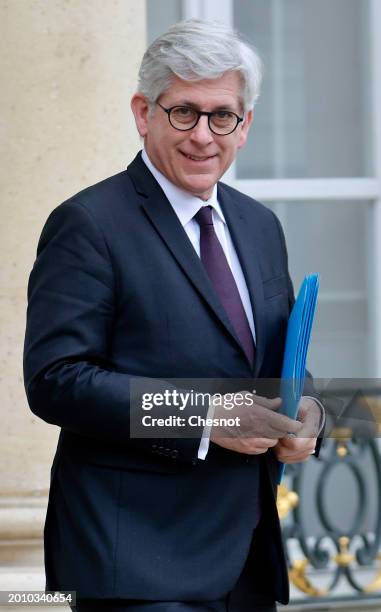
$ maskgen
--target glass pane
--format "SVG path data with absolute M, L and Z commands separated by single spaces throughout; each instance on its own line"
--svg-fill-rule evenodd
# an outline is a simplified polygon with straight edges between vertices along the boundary
M 161 34 L 165 32 L 168 28 L 182 18 L 182 13 L 181 0 L 147 0 L 146 4 L 147 24 L 147 42 L 149 44 Z
M 370 155 L 371 143 L 369 124 L 370 106 L 368 27 L 368 0 L 256 0 L 234 0 L 234 25 L 254 44 L 263 60 L 265 69 L 262 94 L 256 106 L 254 124 L 247 144 L 238 157 L 237 170 L 238 178 L 346 177 L 371 175 L 373 171 Z
M 368 249 L 367 228 L 369 204 L 366 202 L 318 201 L 304 202 L 273 203 L 270 207 L 278 214 L 285 232 L 288 249 L 290 270 L 296 294 L 305 275 L 316 272 L 320 273 L 320 288 L 317 312 L 308 364 L 315 377 L 366 377 L 370 375 L 369 337 L 368 260 Z

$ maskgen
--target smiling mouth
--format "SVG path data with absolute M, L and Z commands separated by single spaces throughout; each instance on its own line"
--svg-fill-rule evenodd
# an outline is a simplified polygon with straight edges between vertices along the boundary
M 209 160 L 215 157 L 215 155 L 209 156 L 197 156 L 191 155 L 181 152 L 184 157 L 190 160 L 197 162 L 204 162 Z

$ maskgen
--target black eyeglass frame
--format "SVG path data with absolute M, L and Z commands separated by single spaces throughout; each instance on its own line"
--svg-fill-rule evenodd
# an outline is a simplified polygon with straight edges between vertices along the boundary
M 237 128 L 239 124 L 244 121 L 245 116 L 241 117 L 234 112 L 229 110 L 228 112 L 235 116 L 237 121 L 235 126 L 230 132 L 222 133 L 217 132 L 211 127 L 210 120 L 212 116 L 217 114 L 222 111 L 212 111 L 208 112 L 204 111 L 200 111 L 192 107 L 184 105 L 176 105 L 169 108 L 164 107 L 161 103 L 157 102 L 155 103 L 167 114 L 170 125 L 175 129 L 179 131 L 189 131 L 195 127 L 198 123 L 201 116 L 208 116 L 208 126 L 210 130 L 213 134 L 221 136 L 228 135 L 234 132 Z M 195 123 L 190 127 L 183 129 L 175 126 L 171 121 L 170 114 L 176 108 L 186 108 L 191 110 L 197 114 L 197 118 Z

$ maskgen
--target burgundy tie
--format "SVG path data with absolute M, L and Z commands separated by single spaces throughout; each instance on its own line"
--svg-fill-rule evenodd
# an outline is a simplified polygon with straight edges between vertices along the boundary
M 247 318 L 235 280 L 222 247 L 215 232 L 212 216 L 212 210 L 210 206 L 205 206 L 200 209 L 194 218 L 200 226 L 200 250 L 201 260 L 226 312 L 236 334 L 241 344 L 250 363 L 253 365 L 255 352 L 255 348 L 252 335 Z

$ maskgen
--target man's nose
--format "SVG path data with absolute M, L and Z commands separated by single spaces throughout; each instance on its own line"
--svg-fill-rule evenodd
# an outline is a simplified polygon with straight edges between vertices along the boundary
M 208 144 L 213 141 L 213 134 L 210 129 L 208 123 L 208 116 L 201 116 L 197 124 L 190 132 L 190 136 L 191 140 L 200 144 L 204 145 Z

